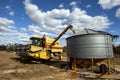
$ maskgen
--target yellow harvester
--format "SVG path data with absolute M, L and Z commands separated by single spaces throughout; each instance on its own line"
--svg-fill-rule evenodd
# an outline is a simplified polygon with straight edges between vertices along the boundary
M 22 49 L 20 50 L 19 51 L 17 47 L 16 51 L 16 54 L 22 57 L 27 58 L 29 57 L 30 58 L 40 59 L 45 60 L 49 60 L 53 58 L 61 59 L 62 57 L 63 48 L 62 47 L 60 44 L 61 43 L 57 40 L 69 29 L 71 29 L 73 32 L 74 34 L 75 32 L 72 28 L 73 26 L 72 25 L 68 25 L 58 37 L 54 39 L 55 38 L 49 38 L 45 37 L 45 34 L 42 38 L 38 37 L 31 37 L 30 39 L 32 43 L 28 46 L 30 47 L 27 47 L 27 50 L 25 47 L 23 48 L 24 47 L 20 48 L 19 46 L 19 49 Z
M 51 44 L 55 39 L 51 38 L 47 38 L 43 37 L 43 38 L 36 37 L 32 37 L 29 39 L 33 42 L 32 43 L 30 47 L 29 57 L 30 56 L 36 58 L 38 58 L 48 60 L 55 57 L 56 55 L 60 60 L 62 56 L 63 55 L 61 55 L 63 51 L 63 49 L 59 42 L 60 41 L 56 41 L 52 47 Z

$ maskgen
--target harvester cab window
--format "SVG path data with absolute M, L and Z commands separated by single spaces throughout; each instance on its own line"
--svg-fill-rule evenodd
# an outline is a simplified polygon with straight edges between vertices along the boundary
M 32 45 L 38 46 L 39 44 L 39 39 L 33 38 L 31 38 Z
M 33 38 L 31 38 L 32 45 L 43 47 L 44 45 L 45 44 L 43 39 Z
M 32 43 L 32 45 L 37 45 L 38 44 L 38 40 L 36 39 L 31 39 Z

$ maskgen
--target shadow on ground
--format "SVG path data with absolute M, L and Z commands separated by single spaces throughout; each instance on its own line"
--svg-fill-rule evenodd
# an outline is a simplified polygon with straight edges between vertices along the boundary
M 47 61 L 35 59 L 28 59 L 17 57 L 13 57 L 9 58 L 15 61 L 18 62 L 25 64 L 45 64 L 46 65 L 55 67 L 61 69 L 65 67 L 68 63 L 67 61 L 57 60 L 53 60 Z

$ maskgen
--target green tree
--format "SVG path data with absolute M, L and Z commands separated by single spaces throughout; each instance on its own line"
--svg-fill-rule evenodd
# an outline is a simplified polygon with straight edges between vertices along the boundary
M 6 50 L 6 45 L 0 45 L 0 50 L 2 51 Z

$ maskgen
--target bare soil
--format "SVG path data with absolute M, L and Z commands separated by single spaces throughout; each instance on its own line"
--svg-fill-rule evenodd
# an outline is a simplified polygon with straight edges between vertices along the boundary
M 66 59 L 65 59 L 61 61 L 53 60 L 49 62 L 43 63 L 42 63 L 39 61 L 28 61 L 20 58 L 14 54 L 3 51 L 0 51 L 0 80 L 85 80 L 76 76 L 78 75 L 74 74 L 74 71 L 70 71 L 70 70 L 68 71 L 62 70 L 61 67 L 62 64 L 66 64 L 67 63 Z
M 65 70 L 61 69 L 62 66 L 60 65 L 67 64 L 67 58 L 65 57 L 60 61 L 56 60 L 52 60 L 49 62 L 43 63 L 39 61 L 30 61 L 23 59 L 20 58 L 14 54 L 10 53 L 11 52 L 0 51 L 0 80 L 92 80 L 90 79 L 85 78 L 81 78 L 81 76 L 76 73 L 76 71 L 69 70 Z M 116 66 L 119 70 L 120 68 L 120 58 L 115 58 L 114 60 L 115 68 Z M 108 78 L 114 76 L 115 78 L 116 74 L 112 75 L 110 76 L 105 76 L 106 77 Z M 120 74 L 118 74 L 118 75 L 116 80 L 119 78 Z M 103 80 L 109 80 L 109 79 L 102 79 Z M 101 80 L 101 79 L 97 79 L 97 80 Z M 111 79 L 110 80 L 114 80 L 115 79 Z M 103 78 L 105 77 L 103 75 Z

